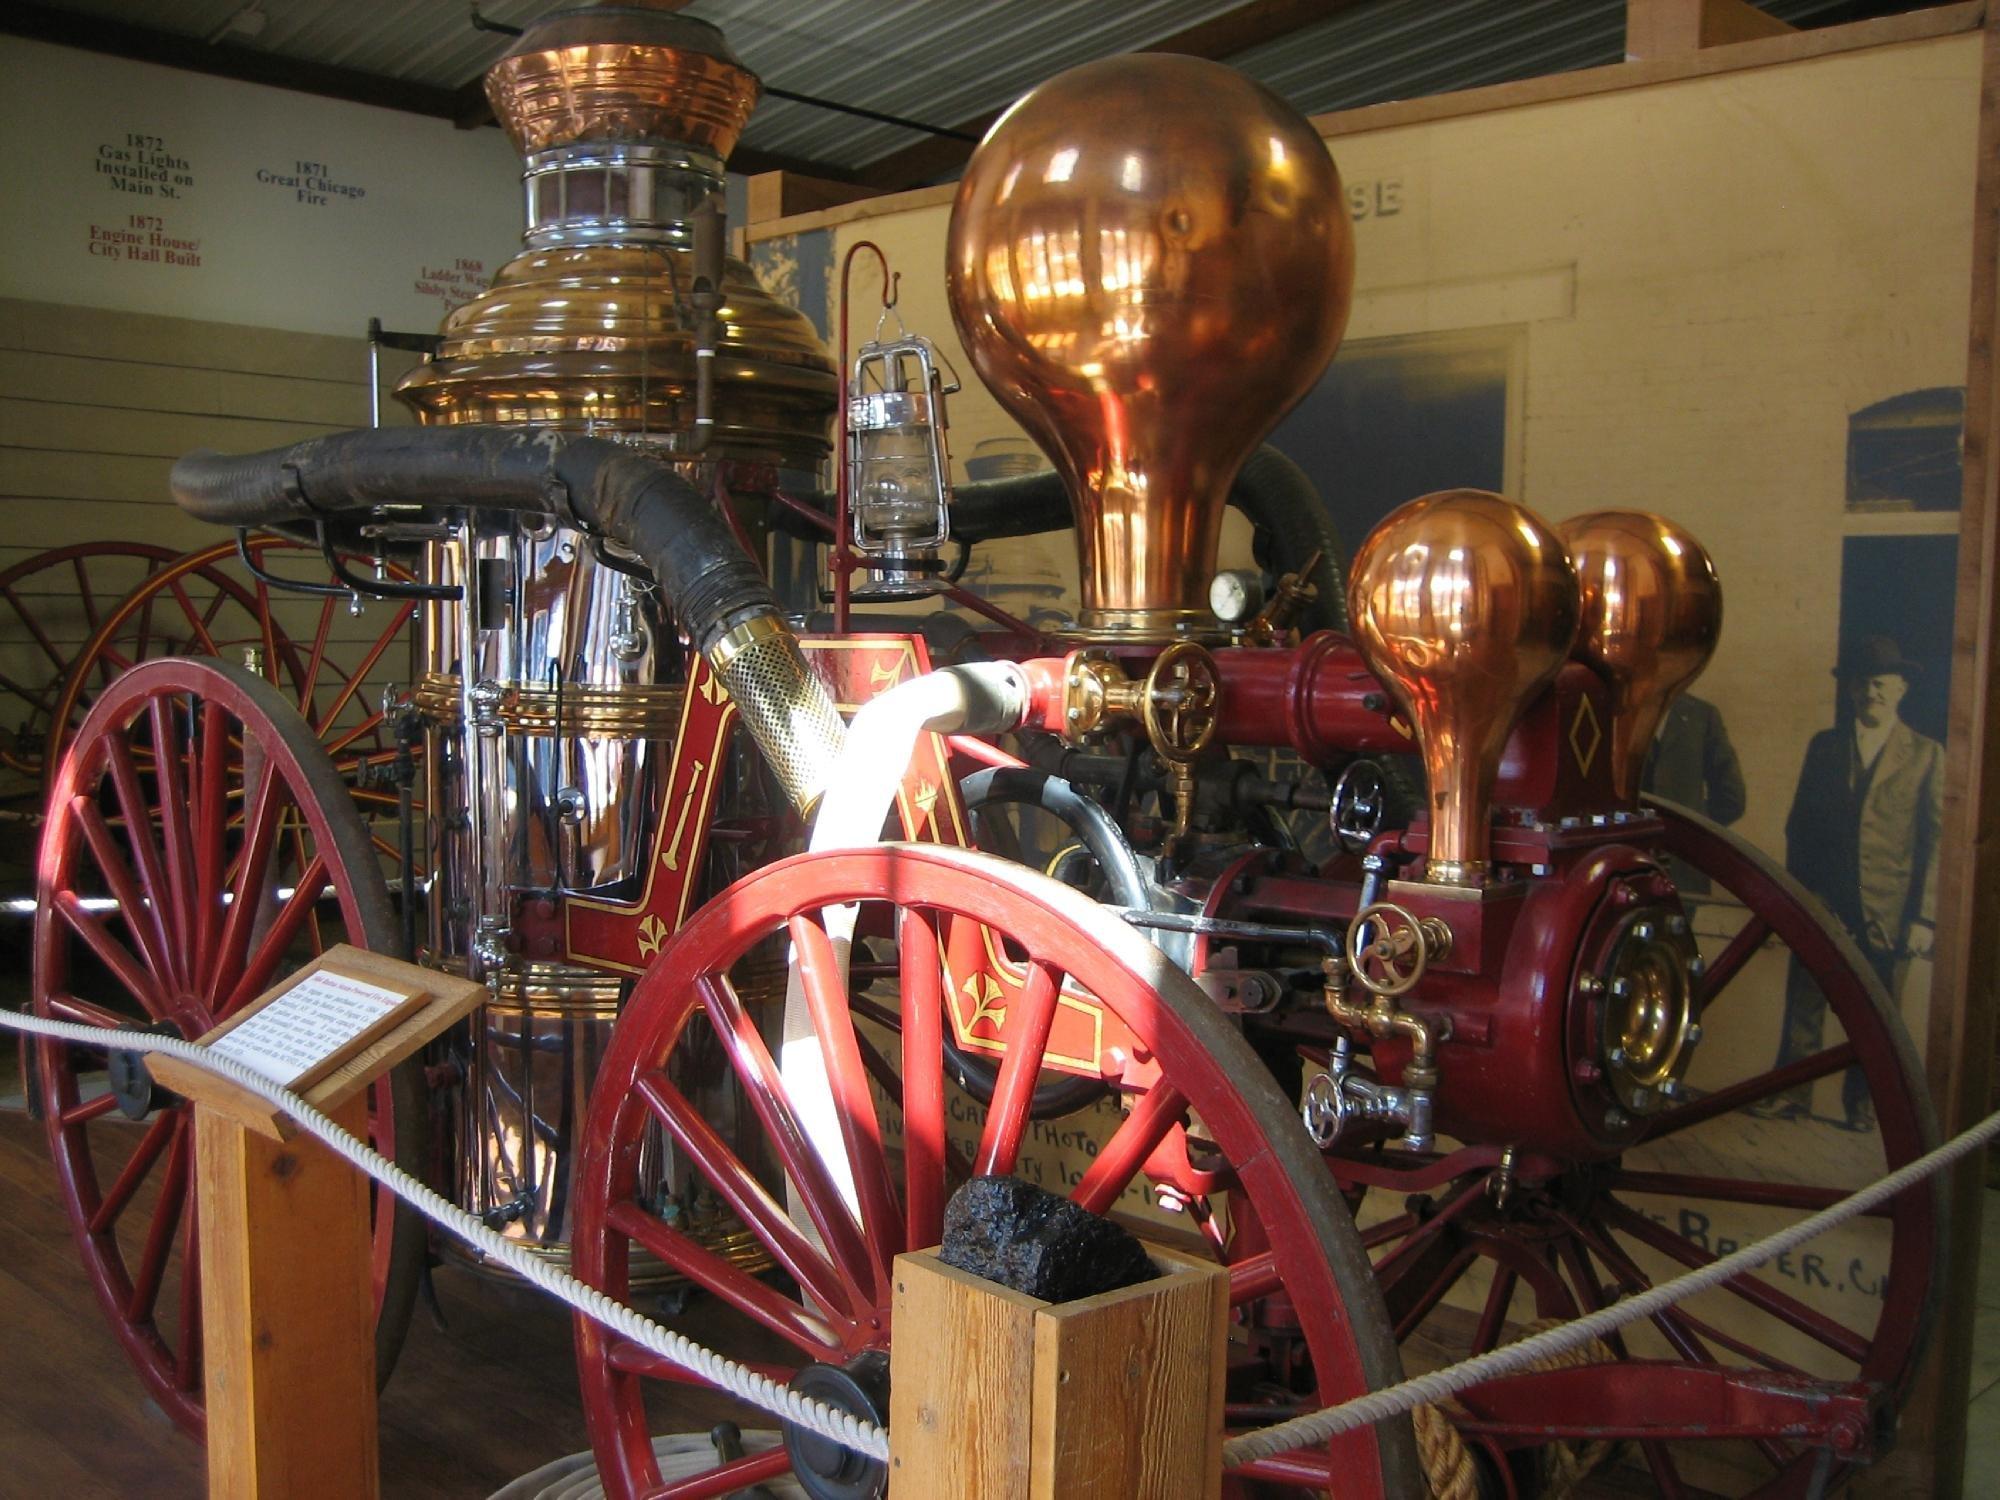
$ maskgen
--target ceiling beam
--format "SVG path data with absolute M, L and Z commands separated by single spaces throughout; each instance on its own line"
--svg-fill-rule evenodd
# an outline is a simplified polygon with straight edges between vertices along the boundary
M 1364 0 L 1247 0 L 1209 19 L 1134 49 L 1222 61 L 1369 2 Z M 923 139 L 870 162 L 854 174 L 856 180 L 884 192 L 900 191 L 955 173 L 971 155 L 973 144 L 946 137 Z M 957 125 L 957 131 L 981 138 L 1005 110 L 993 110 Z
M 456 89 L 411 82 L 227 44 L 210 45 L 201 38 L 105 20 L 24 1 L 0 5 L 0 33 L 199 73 L 463 123 L 475 97 L 484 118 L 461 125 L 492 123 L 483 92 L 483 75 Z M 741 173 L 788 171 L 841 181 L 853 181 L 852 170 L 815 160 L 739 147 L 730 158 L 730 168 Z
M 0 8 L 0 33 L 221 77 L 438 118 L 451 118 L 456 98 L 454 90 L 389 78 L 352 69 L 286 57 L 231 44 L 210 44 L 198 37 L 132 25 L 20 0 Z

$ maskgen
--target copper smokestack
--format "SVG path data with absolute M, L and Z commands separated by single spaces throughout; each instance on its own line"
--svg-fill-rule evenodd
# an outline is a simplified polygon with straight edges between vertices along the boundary
M 1722 616 L 1722 592 L 1709 554 L 1691 534 L 1661 517 L 1643 512 L 1602 511 L 1570 518 L 1559 525 L 1581 586 L 1582 616 L 1573 654 L 1599 672 L 1611 689 L 1614 707 L 1609 740 L 1611 778 L 1619 800 L 1635 804 L 1646 756 L 1668 704 L 1703 670 L 1718 642 Z
M 1430 826 L 1427 879 L 1444 884 L 1480 884 L 1490 857 L 1490 794 L 1503 748 L 1521 712 L 1555 675 L 1570 651 L 1580 611 L 1576 574 L 1555 530 L 1532 512 L 1495 494 L 1457 489 L 1421 497 L 1397 509 L 1371 532 L 1354 557 L 1349 592 L 1350 618 L 1356 645 L 1408 714 L 1423 758 L 1429 785 Z
M 954 203 L 946 257 L 956 327 L 980 376 L 1062 473 L 1076 515 L 1085 634 L 1157 642 L 1188 628 L 1214 628 L 1207 604 L 1226 495 L 1242 460 L 1319 376 L 1336 349 L 1350 307 L 1352 236 L 1337 170 L 1312 126 L 1275 95 L 1228 67 L 1184 57 L 1135 53 L 1082 65 L 1049 80 L 1011 107 L 973 155 Z
M 486 76 L 485 89 L 498 119 L 524 157 L 525 245 L 487 292 L 449 314 L 438 354 L 405 377 L 396 394 L 427 424 L 500 423 L 629 434 L 698 462 L 731 458 L 810 470 L 828 453 L 828 422 L 836 404 L 836 376 L 829 353 L 804 315 L 772 298 L 745 263 L 718 253 L 722 296 L 714 336 L 712 440 L 695 447 L 701 354 L 708 343 L 694 298 L 703 207 L 723 191 L 725 165 L 761 89 L 713 25 L 645 0 L 558 9 L 535 20 Z

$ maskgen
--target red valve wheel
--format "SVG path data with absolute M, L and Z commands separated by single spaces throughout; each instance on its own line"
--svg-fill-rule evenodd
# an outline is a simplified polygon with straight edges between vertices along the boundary
M 1412 1368 L 1436 1367 L 1489 1349 L 1531 1319 L 1569 1319 L 1694 1268 L 1801 1219 L 1925 1153 L 1938 1139 L 1918 1060 L 1890 999 L 1864 958 L 1785 872 L 1730 833 L 1686 810 L 1662 802 L 1663 850 L 1712 880 L 1715 898 L 1700 907 L 1703 1037 L 1687 1087 L 1620 1158 L 1609 1163 L 1525 1162 L 1502 1169 L 1489 1148 L 1453 1173 L 1449 1154 L 1432 1159 L 1430 1181 L 1388 1189 L 1386 1218 L 1360 1214 L 1389 1316 Z M 1934 1319 L 1942 1277 L 1943 1184 L 1935 1177 L 1897 1197 L 1832 1245 L 1820 1241 L 1677 1306 L 1609 1341 L 1612 1363 L 1502 1378 L 1464 1393 L 1459 1426 L 1495 1457 L 1553 1441 L 1634 1443 L 1659 1494 L 1736 1493 L 1767 1497 L 1816 1495 L 1851 1468 L 1841 1449 L 1869 1442 L 1867 1407 L 1879 1387 L 1892 1411 L 1906 1395 Z M 1753 963 L 1769 991 L 1793 967 L 1817 986 L 1834 1021 L 1820 1047 L 1785 1067 L 1772 1066 L 1774 1037 L 1739 1009 Z M 1853 1121 L 1813 1114 L 1797 1097 L 1823 1079 L 1830 1099 L 1851 1067 L 1860 1070 L 1846 1092 Z M 1336 1160 L 1337 1176 L 1360 1170 Z
M 289 700 L 244 668 L 216 661 L 171 658 L 139 664 L 114 680 L 83 719 L 56 769 L 39 852 L 33 995 L 37 1015 L 113 1029 L 148 1028 L 197 1037 L 333 940 L 393 953 L 398 941 L 392 906 L 367 834 L 333 765 Z M 192 1436 L 204 1432 L 191 1116 L 186 1103 L 149 1097 L 144 1080 L 125 1078 L 98 1092 L 89 1049 L 35 1043 L 38 1095 L 68 1220 L 107 1321 L 154 1398 Z M 425 1246 L 421 1223 L 378 1190 L 373 1221 L 379 1371 L 385 1378 L 409 1318 Z M 411 1170 L 420 1166 L 423 1109 L 413 1074 L 402 1068 L 370 1093 L 369 1137 Z
M 900 1249 L 935 1245 L 953 1176 L 1015 1166 L 1060 985 L 1066 976 L 1101 1001 L 1107 1031 L 1129 1030 L 1133 1056 L 1155 1061 L 1159 1079 L 1132 1104 L 1070 1196 L 1103 1210 L 1194 1114 L 1227 1164 L 1229 1234 L 1233 1302 L 1244 1317 L 1269 1300 L 1295 1308 L 1314 1375 L 1308 1388 L 1274 1403 L 1231 1406 L 1231 1421 L 1253 1426 L 1289 1414 L 1289 1405 L 1351 1396 L 1396 1378 L 1396 1359 L 1353 1225 L 1297 1115 L 1225 1016 L 1151 945 L 1080 893 L 1024 868 L 972 851 L 927 845 L 892 845 L 793 858 L 751 874 L 703 907 L 668 943 L 634 990 L 602 1065 L 586 1124 L 576 1207 L 575 1265 L 583 1279 L 626 1301 L 631 1247 L 638 1244 L 710 1292 L 731 1317 L 726 1334 L 703 1326 L 714 1346 L 785 1384 L 804 1369 L 857 1364 L 890 1346 L 891 1260 Z M 972 1161 L 960 1159 L 946 1138 L 947 1094 L 941 1043 L 940 926 L 964 918 L 1004 931 L 1034 975 L 1007 1022 L 1008 1049 Z M 578 1322 L 579 1377 L 601 1477 L 613 1497 L 723 1495 L 794 1472 L 783 1445 L 663 1487 L 646 1428 L 646 1385 L 692 1377 L 594 1323 Z M 851 1211 L 807 1133 L 774 1055 L 775 1007 L 753 1010 L 730 979 L 735 965 L 795 945 L 814 1030 L 824 1052 L 844 1158 L 851 1166 L 858 1212 Z M 733 1210 L 801 1290 L 797 1297 L 723 1262 L 654 1210 L 646 1184 L 667 1140 Z M 898 1028 L 887 1046 L 855 1021 L 821 914 L 859 900 L 868 929 L 898 934 Z M 1343 1437 L 1326 1456 L 1359 1494 L 1411 1494 L 1421 1482 L 1407 1423 Z M 759 1121 L 768 1163 L 747 1161 L 689 1103 L 676 1080 L 684 1068 L 734 1071 L 744 1118 Z M 901 1150 L 885 1149 L 871 1082 L 901 1110 Z

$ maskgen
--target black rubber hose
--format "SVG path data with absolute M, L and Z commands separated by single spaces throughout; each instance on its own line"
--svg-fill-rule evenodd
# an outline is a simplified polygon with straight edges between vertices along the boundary
M 993 802 L 1038 806 L 1053 815 L 1078 836 L 1105 874 L 1113 904 L 1147 910 L 1152 904 L 1150 889 L 1134 851 L 1107 810 L 1063 779 L 1035 769 L 1001 767 L 977 772 L 960 782 L 965 805 L 970 812 Z
M 512 428 L 462 427 L 346 431 L 251 455 L 193 452 L 175 463 L 169 481 L 179 506 L 199 519 L 226 526 L 268 526 L 381 506 L 442 505 L 559 514 L 564 509 L 636 553 L 652 571 L 679 618 L 703 651 L 746 618 L 780 612 L 770 587 L 706 496 L 661 460 L 602 439 Z

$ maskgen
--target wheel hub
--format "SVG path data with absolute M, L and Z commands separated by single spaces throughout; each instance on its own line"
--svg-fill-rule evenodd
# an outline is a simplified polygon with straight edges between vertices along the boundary
M 887 1493 L 887 1466 L 790 1422 L 783 1424 L 784 1443 L 792 1462 L 796 1480 L 814 1500 L 872 1500 Z M 791 1383 L 790 1390 L 880 1426 L 886 1426 L 889 1401 L 889 1360 L 886 1353 L 868 1350 L 842 1366 L 817 1362 L 801 1370 Z
M 106 1067 L 109 1092 L 117 1099 L 119 1112 L 128 1120 L 142 1121 L 157 1110 L 180 1103 L 179 1097 L 156 1083 L 146 1065 L 145 1055 L 135 1050 L 113 1048 L 108 1050 Z M 162 1023 L 153 1026 L 135 1029 L 150 1035 L 180 1036 L 180 1028 L 171 1023 Z

